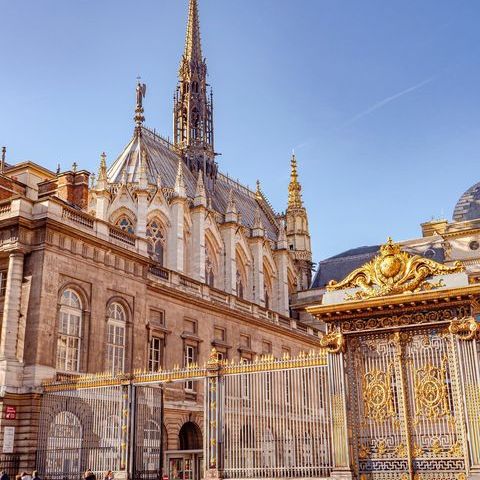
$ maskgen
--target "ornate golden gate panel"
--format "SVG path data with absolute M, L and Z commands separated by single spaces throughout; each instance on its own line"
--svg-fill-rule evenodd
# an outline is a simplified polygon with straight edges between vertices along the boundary
M 418 330 L 412 331 L 378 334 L 367 334 L 351 338 L 348 343 L 348 362 L 350 420 L 353 427 L 353 451 L 354 467 L 360 480 L 380 479 L 403 480 L 466 480 L 465 437 L 461 397 L 453 335 L 440 329 Z

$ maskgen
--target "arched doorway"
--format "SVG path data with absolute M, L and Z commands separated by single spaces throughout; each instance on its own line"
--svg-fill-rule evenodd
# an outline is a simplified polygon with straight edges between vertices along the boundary
M 167 452 L 167 459 L 169 471 L 169 480 L 200 480 L 203 476 L 203 438 L 201 428 L 194 422 L 188 421 L 181 426 L 178 436 L 178 450 Z
M 184 424 L 181 428 L 179 434 L 179 438 L 180 450 L 197 450 L 202 449 L 202 436 L 201 431 L 197 424 L 193 422 L 189 421 Z

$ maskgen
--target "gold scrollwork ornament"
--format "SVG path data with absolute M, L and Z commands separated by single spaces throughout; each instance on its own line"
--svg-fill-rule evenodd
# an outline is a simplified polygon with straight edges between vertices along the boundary
M 320 346 L 326 349 L 330 353 L 338 353 L 343 351 L 345 344 L 344 337 L 341 332 L 337 331 L 338 332 L 332 332 L 324 335 L 320 340 Z
M 431 276 L 461 272 L 465 269 L 460 262 L 455 262 L 453 266 L 447 266 L 418 255 L 413 255 L 404 251 L 389 238 L 386 244 L 381 246 L 379 254 L 372 260 L 351 273 L 343 280 L 339 282 L 331 280 L 326 289 L 332 291 L 350 288 L 360 289 L 353 295 L 347 295 L 346 300 L 358 300 L 391 295 L 429 290 L 443 286 L 443 282 L 432 283 L 425 280 Z
M 435 366 L 429 363 L 415 372 L 414 382 L 416 414 L 417 418 L 421 416 L 431 419 L 436 419 L 440 417 L 450 416 L 450 411 L 448 399 L 448 391 L 446 369 L 447 358 L 444 358 L 441 366 Z
M 479 323 L 472 317 L 461 319 L 453 319 L 449 326 L 449 333 L 457 335 L 460 340 L 471 340 L 475 338 L 479 329 Z
M 387 371 L 385 372 L 375 368 L 364 374 L 363 381 L 363 391 L 365 414 L 366 417 L 378 422 L 383 421 L 396 415 L 393 399 L 391 381 L 393 365 L 389 365 Z

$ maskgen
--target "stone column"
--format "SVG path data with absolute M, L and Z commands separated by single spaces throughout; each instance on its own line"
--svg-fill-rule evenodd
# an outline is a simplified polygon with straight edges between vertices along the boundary
M 108 213 L 109 201 L 107 192 L 104 190 L 96 191 L 96 217 L 101 220 L 108 221 Z
M 222 226 L 221 233 L 223 239 L 225 251 L 225 261 L 224 265 L 225 273 L 225 290 L 227 293 L 236 295 L 236 281 L 237 283 L 236 275 L 237 271 L 236 260 L 236 244 L 235 239 L 236 223 L 229 223 Z
M 23 274 L 24 254 L 20 252 L 10 253 L 9 260 L 5 296 L 3 318 L 0 341 L 0 359 L 17 360 L 16 347 L 20 311 L 21 293 Z
M 254 237 L 250 242 L 251 250 L 253 258 L 252 283 L 253 298 L 252 301 L 264 307 L 265 298 L 264 300 L 264 282 L 263 259 L 263 237 Z
M 148 198 L 148 192 L 145 190 L 137 190 L 137 216 L 136 235 L 145 239 L 146 235 L 147 220 Z
M 289 316 L 289 302 L 288 279 L 288 258 L 289 254 L 286 249 L 282 249 L 274 252 L 274 257 L 277 268 L 278 273 L 277 284 L 277 296 L 278 300 L 277 305 L 277 312 L 283 315 Z
M 184 221 L 185 199 L 181 197 L 173 197 L 171 205 L 171 226 L 169 230 L 167 250 L 168 268 L 183 274 L 184 271 Z
M 17 351 L 17 341 L 19 326 L 21 299 L 24 259 L 24 253 L 20 252 L 10 253 L 7 277 L 3 318 L 0 339 L 0 385 L 4 388 L 9 386 L 18 387 L 21 385 L 21 359 L 18 358 Z

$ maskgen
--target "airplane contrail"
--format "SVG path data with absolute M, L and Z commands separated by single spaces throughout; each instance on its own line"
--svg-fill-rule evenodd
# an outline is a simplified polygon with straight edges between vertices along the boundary
M 376 103 L 367 109 L 357 114 L 350 119 L 341 126 L 344 127 L 348 126 L 354 123 L 360 119 L 368 115 L 390 103 L 395 100 L 420 88 L 432 82 L 435 78 L 435 75 L 424 80 L 419 83 L 386 98 Z

